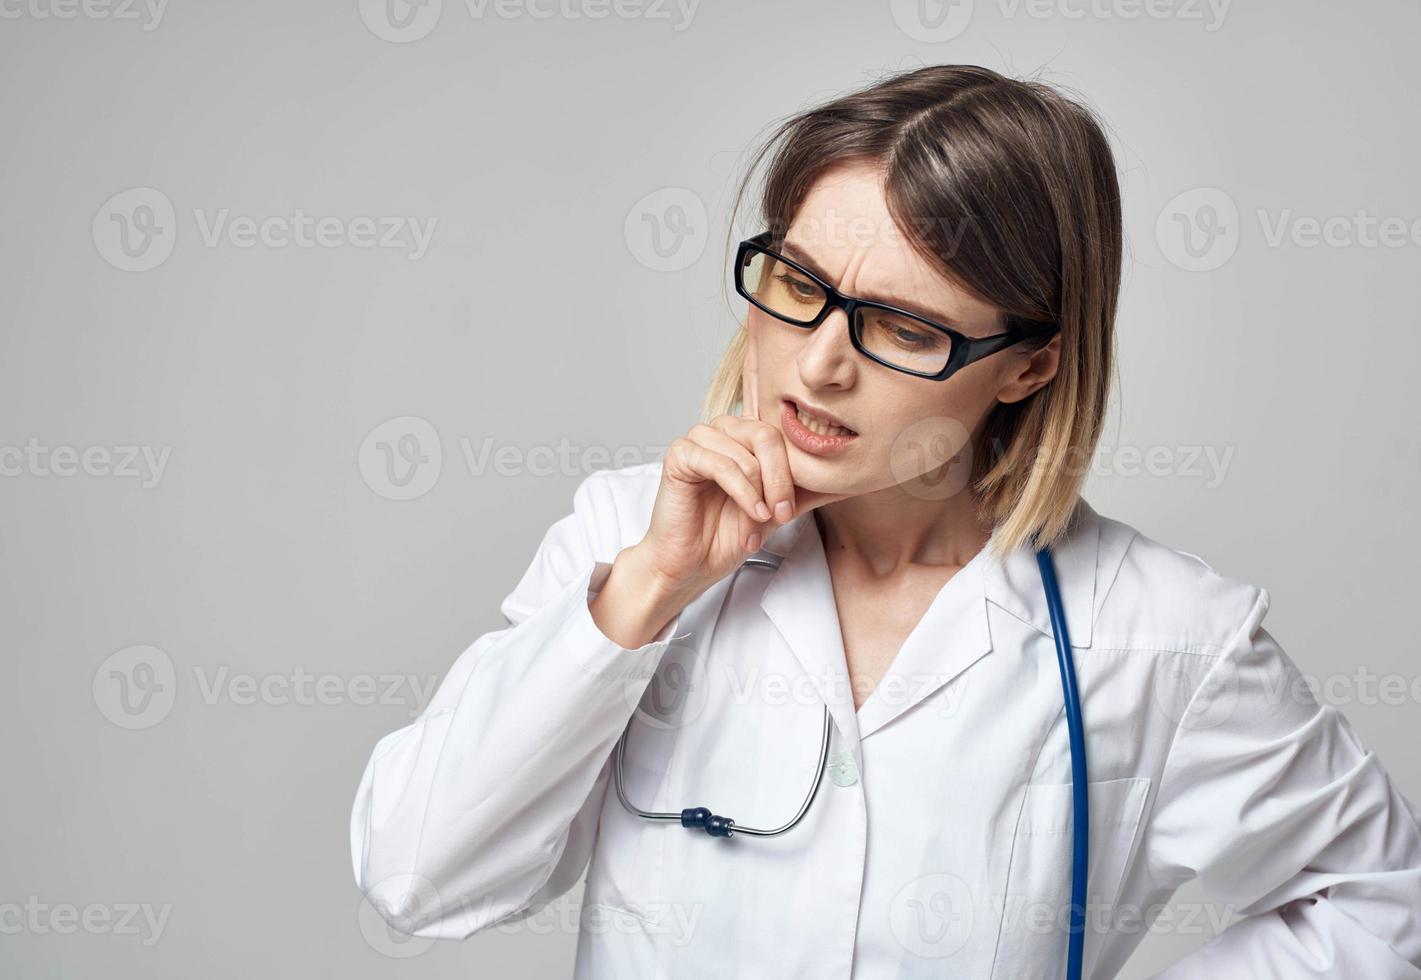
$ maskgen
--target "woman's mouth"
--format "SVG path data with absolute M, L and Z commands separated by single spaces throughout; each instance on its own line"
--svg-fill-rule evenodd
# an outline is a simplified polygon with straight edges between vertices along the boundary
M 782 424 L 786 436 L 795 446 L 814 455 L 829 456 L 844 451 L 859 435 L 846 428 L 832 424 L 807 413 L 794 401 L 785 398 L 782 402 Z

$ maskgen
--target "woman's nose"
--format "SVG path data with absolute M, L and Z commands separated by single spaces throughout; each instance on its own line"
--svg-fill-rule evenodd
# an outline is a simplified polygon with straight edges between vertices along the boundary
M 845 311 L 835 308 L 815 329 L 808 331 L 798 360 L 801 375 L 805 382 L 816 387 L 835 384 L 844 384 L 856 366 L 855 361 L 858 356 L 849 334 L 849 324 Z

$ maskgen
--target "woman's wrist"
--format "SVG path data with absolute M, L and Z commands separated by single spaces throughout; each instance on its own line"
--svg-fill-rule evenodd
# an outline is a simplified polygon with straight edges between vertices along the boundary
M 701 591 L 685 583 L 673 583 L 661 575 L 634 545 L 618 552 L 604 586 L 591 601 L 589 607 L 594 621 L 603 634 L 626 650 L 636 649 L 649 643 Z

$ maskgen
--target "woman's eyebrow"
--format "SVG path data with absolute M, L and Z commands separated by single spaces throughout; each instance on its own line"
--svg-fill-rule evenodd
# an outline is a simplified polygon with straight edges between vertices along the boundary
M 957 318 L 939 311 L 928 310 L 897 298 L 877 293 L 869 293 L 857 297 L 859 298 L 897 307 L 959 330 L 965 329 Z M 783 253 L 803 265 L 826 282 L 832 282 L 832 278 L 824 272 L 823 268 L 803 249 L 786 239 L 780 246 Z

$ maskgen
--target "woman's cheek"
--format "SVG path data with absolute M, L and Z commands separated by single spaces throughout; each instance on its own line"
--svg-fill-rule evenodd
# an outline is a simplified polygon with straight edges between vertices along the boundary
M 972 447 L 970 430 L 960 419 L 949 415 L 927 415 L 895 426 L 886 450 L 887 467 L 894 483 L 904 484 L 916 481 L 914 490 L 926 499 L 945 499 L 965 489 L 972 471 Z

